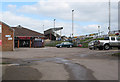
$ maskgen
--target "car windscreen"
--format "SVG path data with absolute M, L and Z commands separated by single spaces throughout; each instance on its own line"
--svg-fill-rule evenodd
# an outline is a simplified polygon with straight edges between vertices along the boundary
M 64 44 L 71 44 L 69 42 L 65 42 Z
M 104 40 L 109 40 L 109 37 L 105 37 Z
M 88 44 L 94 43 L 94 41 L 92 41 Z

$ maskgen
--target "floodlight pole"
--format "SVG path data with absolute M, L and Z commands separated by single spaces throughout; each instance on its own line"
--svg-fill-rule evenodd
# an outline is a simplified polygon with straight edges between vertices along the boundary
M 72 10 L 72 38 L 74 35 L 74 10 Z
M 55 23 L 56 19 L 54 19 L 54 30 L 55 28 Z
M 44 33 L 44 24 L 43 26 L 43 35 Z
M 98 26 L 98 38 L 100 35 L 100 26 Z
M 109 28 L 109 33 L 108 33 L 110 36 L 111 28 L 111 10 L 110 6 L 111 6 L 110 0 L 109 1 L 109 25 L 108 30 Z

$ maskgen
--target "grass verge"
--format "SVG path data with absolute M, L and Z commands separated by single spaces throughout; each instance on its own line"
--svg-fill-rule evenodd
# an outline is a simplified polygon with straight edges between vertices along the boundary
M 4 64 L 12 64 L 10 63 L 3 62 L 1 63 L 0 64 L 6 65 Z
M 116 53 L 114 54 L 111 55 L 114 56 L 120 57 L 120 53 Z

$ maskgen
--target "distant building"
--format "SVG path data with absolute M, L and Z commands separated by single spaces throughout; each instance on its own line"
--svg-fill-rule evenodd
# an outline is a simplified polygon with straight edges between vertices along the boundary
M 60 37 L 62 37 L 60 35 L 55 32 L 63 29 L 63 27 L 59 27 L 61 28 L 51 28 L 45 31 L 44 30 L 44 34 L 48 39 L 53 40 L 55 40 Z

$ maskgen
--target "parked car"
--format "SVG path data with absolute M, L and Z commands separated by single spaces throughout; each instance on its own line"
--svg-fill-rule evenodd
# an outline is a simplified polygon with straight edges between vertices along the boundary
M 79 42 L 78 47 L 82 47 L 82 44 L 80 43 Z
M 69 48 L 73 47 L 73 43 L 67 42 L 62 42 L 61 44 L 57 44 L 56 47 L 59 48 L 65 47 Z
M 95 46 L 100 50 L 104 50 L 102 49 L 107 50 L 108 50 L 112 48 L 113 47 L 118 47 L 119 50 L 120 48 L 120 37 L 115 36 L 111 36 L 109 37 L 105 37 L 104 40 L 97 40 L 97 42 L 93 42 L 89 43 L 88 45 L 91 50 L 90 46 L 96 47 Z M 93 44 L 95 44 L 96 43 L 96 45 L 93 46 Z
M 94 40 L 90 42 L 89 41 L 88 47 L 90 50 L 95 49 L 93 50 L 97 49 L 98 40 Z

